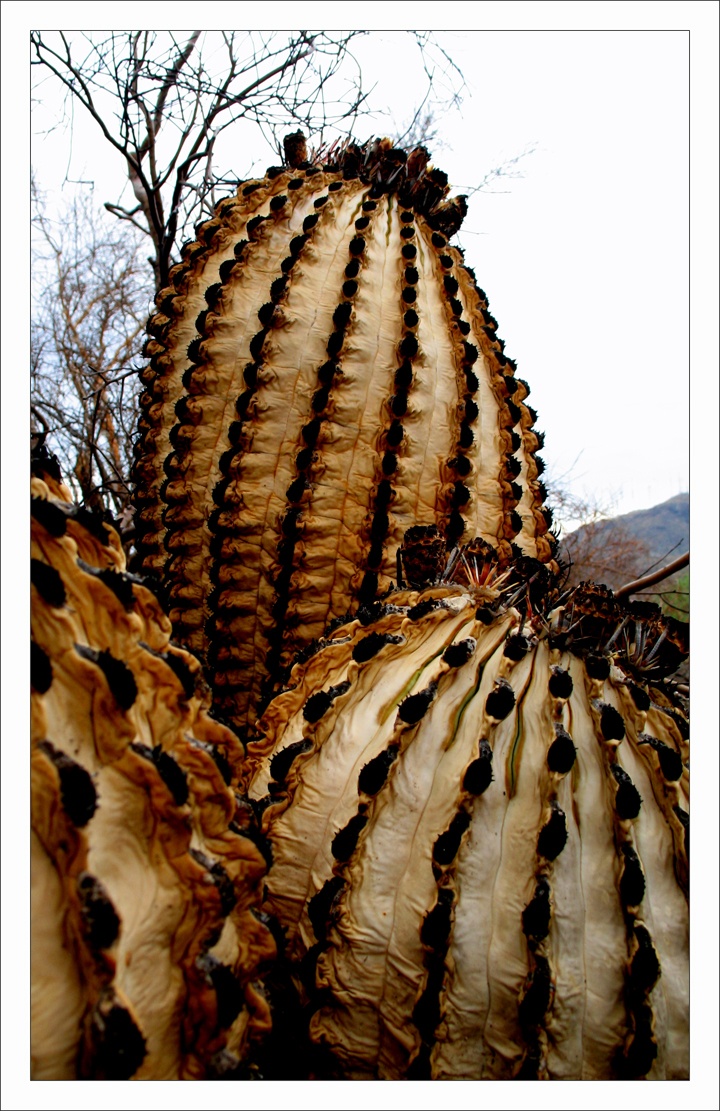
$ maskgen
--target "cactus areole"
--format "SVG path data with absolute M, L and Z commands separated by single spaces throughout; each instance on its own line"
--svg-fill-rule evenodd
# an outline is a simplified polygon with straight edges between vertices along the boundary
M 534 411 L 525 403 L 529 390 L 506 355 L 487 301 L 458 248 L 447 245 L 466 211 L 465 198 L 448 199 L 447 178 L 416 151 L 409 157 L 386 140 L 360 149 L 350 143 L 336 162 L 271 169 L 264 179 L 243 183 L 196 232 L 149 322 L 140 439 L 134 472 L 141 567 L 162 577 L 176 638 L 203 656 L 211 672 L 217 706 L 238 725 L 253 720 L 296 652 L 321 634 L 329 621 L 385 595 L 396 580 L 396 554 L 407 527 L 435 523 L 446 548 L 476 535 L 493 546 L 504 561 L 523 554 L 547 563 L 554 552 L 542 484 Z

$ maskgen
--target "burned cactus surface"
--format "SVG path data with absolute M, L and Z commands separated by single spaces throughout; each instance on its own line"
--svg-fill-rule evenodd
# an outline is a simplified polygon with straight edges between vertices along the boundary
M 346 1078 L 597 1079 L 688 1075 L 687 855 L 681 818 L 688 792 L 687 749 L 679 727 L 661 708 L 673 687 L 648 685 L 640 710 L 631 667 L 621 651 L 603 656 L 603 630 L 583 591 L 585 613 L 578 624 L 571 594 L 560 606 L 551 578 L 529 614 L 522 606 L 522 572 L 493 574 L 475 561 L 469 544 L 454 563 L 467 568 L 461 584 L 446 580 L 389 595 L 374 624 L 351 619 L 319 640 L 315 654 L 299 662 L 259 723 L 261 738 L 247 749 L 254 770 L 251 790 L 273 849 L 264 905 L 285 930 L 288 974 L 301 969 L 311 1018 L 305 1036 L 334 1057 Z M 282 798 L 270 791 L 274 762 L 296 752 Z M 316 902 L 332 889 L 333 913 L 318 926 Z M 322 717 L 304 709 L 341 686 L 342 700 L 325 699 Z M 659 641 L 663 631 L 649 622 L 645 633 Z M 356 651 L 367 642 L 384 645 L 379 652 Z
M 300 132 L 287 138 L 284 164 L 238 186 L 186 244 L 149 322 L 133 479 L 137 553 L 130 574 L 113 523 L 71 503 L 55 460 L 39 449 L 32 463 L 32 1053 L 35 1079 L 191 1079 L 248 1077 L 382 1079 L 680 1079 L 688 1076 L 688 728 L 684 702 L 670 676 L 687 653 L 687 629 L 647 604 L 622 601 L 592 582 L 563 592 L 539 455 L 544 439 L 484 293 L 452 239 L 467 209 L 421 146 L 407 153 L 386 140 L 343 144 L 316 166 Z
M 214 720 L 198 660 L 170 642 L 171 626 L 156 597 L 138 576 L 128 576 L 118 534 L 106 525 L 89 531 L 86 519 L 65 500 L 65 489 L 37 466 L 33 478 L 32 555 L 39 572 L 32 610 L 31 893 L 32 902 L 31 1027 L 32 1075 L 37 1079 L 202 1079 L 212 1075 L 212 1059 L 222 1049 L 240 1064 L 257 1032 L 270 1024 L 268 1006 L 254 980 L 259 966 L 275 955 L 274 936 L 258 917 L 267 861 L 247 829 L 234 824 L 244 772 L 244 747 L 234 731 Z
M 450 198 L 446 174 L 385 141 L 360 147 L 351 144 L 328 163 L 274 168 L 265 178 L 242 184 L 197 230 L 197 241 L 187 244 L 149 323 L 134 481 L 140 567 L 163 578 L 176 639 L 202 654 L 209 666 L 218 708 L 239 725 L 253 721 L 297 651 L 321 634 L 330 620 L 380 597 L 397 581 L 397 552 L 408 527 L 435 525 L 442 556 L 462 538 L 478 535 L 509 561 L 515 551 L 548 563 L 554 550 L 538 477 L 542 469 L 526 383 L 515 377 L 485 296 L 450 239 L 466 209 L 464 198 Z

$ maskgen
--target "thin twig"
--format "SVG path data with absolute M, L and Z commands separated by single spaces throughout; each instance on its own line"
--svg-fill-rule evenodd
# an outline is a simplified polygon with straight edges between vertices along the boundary
M 137 368 L 131 368 L 130 370 L 118 376 L 111 379 L 104 380 L 103 384 L 96 389 L 89 392 L 89 393 L 80 399 L 83 401 L 87 401 L 96 394 L 104 391 L 108 386 L 138 373 Z M 104 378 L 103 372 L 98 370 L 95 373 Z
M 674 545 L 653 563 L 650 566 L 643 570 L 642 575 L 645 575 L 649 573 L 660 563 L 665 559 L 683 543 L 684 538 L 683 538 Z

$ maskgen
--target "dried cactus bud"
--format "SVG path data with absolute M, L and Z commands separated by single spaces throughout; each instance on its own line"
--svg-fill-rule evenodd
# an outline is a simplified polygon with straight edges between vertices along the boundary
M 436 525 L 413 526 L 405 533 L 403 544 L 399 550 L 400 565 L 409 585 L 416 587 L 433 584 L 439 580 L 447 562 L 447 553 L 446 544 Z

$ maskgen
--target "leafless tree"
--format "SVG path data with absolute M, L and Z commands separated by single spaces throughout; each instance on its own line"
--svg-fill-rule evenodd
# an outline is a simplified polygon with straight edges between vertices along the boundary
M 32 60 L 40 76 L 35 95 L 43 96 L 42 81 L 50 78 L 64 90 L 66 118 L 70 119 L 74 105 L 82 106 L 96 122 L 104 138 L 124 159 L 133 196 L 132 203 L 106 203 L 108 211 L 152 238 L 156 289 L 166 285 L 175 245 L 198 220 L 213 212 L 217 190 L 237 185 L 237 165 L 218 170 L 215 164 L 221 133 L 242 118 L 253 123 L 272 141 L 280 159 L 280 132 L 300 125 L 322 146 L 327 128 L 349 133 L 367 104 L 360 66 L 352 51 L 356 39 L 367 32 L 194 32 L 182 43 L 170 32 L 137 31 L 81 34 L 32 32 Z M 410 32 L 422 55 L 430 87 L 441 71 L 455 86 L 450 96 L 456 98 L 463 79 L 451 59 L 428 32 Z
M 614 507 L 610 504 L 604 504 L 596 497 L 576 495 L 571 488 L 577 460 L 566 473 L 544 476 L 547 495 L 545 502 L 553 511 L 555 526 L 554 531 L 560 540 L 559 557 L 566 569 L 567 585 L 574 586 L 585 580 L 603 583 L 613 589 L 641 575 L 652 561 L 649 548 L 623 521 L 613 519 Z
M 666 580 L 652 600 L 657 601 L 662 607 L 665 613 L 679 620 L 689 621 L 689 605 L 690 583 L 689 570 L 684 570 Z
M 143 251 L 143 236 L 133 229 L 119 226 L 94 205 L 92 195 L 78 194 L 66 209 L 49 218 L 42 193 L 33 185 L 33 314 L 31 328 L 31 425 L 34 433 L 45 433 L 48 447 L 59 455 L 64 473 L 78 500 L 95 509 L 108 509 L 122 520 L 130 498 L 127 485 L 137 414 L 138 387 L 136 361 L 153 289 Z
M 620 518 L 614 518 L 612 505 L 603 505 L 596 499 L 574 495 L 571 491 L 570 472 L 547 483 L 548 491 L 547 504 L 553 508 L 555 519 L 561 521 L 559 557 L 566 568 L 567 586 L 574 586 L 585 580 L 603 583 L 614 590 L 670 563 L 678 553 L 674 548 L 655 559 L 647 543 L 634 532 L 631 526 Z M 688 620 L 689 574 L 685 569 L 663 578 L 662 583 L 633 593 L 633 597 L 657 604 L 668 614 L 681 620 Z
M 584 580 L 603 583 L 614 590 L 634 578 L 640 577 L 652 560 L 649 548 L 627 525 L 618 520 L 595 520 L 566 536 L 563 543 L 563 558 L 570 563 L 568 585 L 575 585 Z
M 502 193 L 511 191 L 489 187 L 508 181 L 522 179 L 524 175 L 524 168 L 521 164 L 522 160 L 527 158 L 539 150 L 537 142 L 529 142 L 523 150 L 513 156 L 498 161 L 496 165 L 487 171 L 480 181 L 468 186 L 458 186 L 470 197 L 480 192 Z

